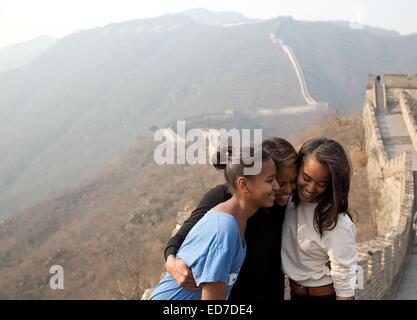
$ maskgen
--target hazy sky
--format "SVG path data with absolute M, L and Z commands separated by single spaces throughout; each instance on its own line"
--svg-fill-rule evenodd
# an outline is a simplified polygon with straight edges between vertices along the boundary
M 61 37 L 81 29 L 86 29 L 105 25 L 112 22 L 149 17 L 186 10 L 192 8 L 201 7 L 216 11 L 236 11 L 250 18 L 269 18 L 284 15 L 292 15 L 295 19 L 314 20 L 346 20 L 368 25 L 397 30 L 402 34 L 417 33 L 417 1 L 413 0 L 280 0 L 153 0 L 146 1 L 138 0 L 0 0 L 0 48 L 16 43 L 29 40 L 39 35 L 49 35 Z

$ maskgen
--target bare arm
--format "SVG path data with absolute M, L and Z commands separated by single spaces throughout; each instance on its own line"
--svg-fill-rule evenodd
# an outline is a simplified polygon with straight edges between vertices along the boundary
M 175 255 L 169 255 L 166 262 L 165 267 L 166 271 L 170 274 L 177 284 L 186 289 L 194 291 L 198 289 L 195 282 L 194 277 L 191 270 L 185 263 L 182 259 L 177 259 Z
M 225 300 L 226 298 L 226 283 L 224 282 L 209 282 L 207 283 L 203 283 L 202 286 L 202 293 L 201 300 Z
M 167 272 L 171 275 L 178 285 L 190 290 L 198 290 L 191 269 L 186 265 L 184 261 L 180 259 L 176 259 L 176 254 L 181 246 L 187 235 L 194 225 L 203 217 L 205 213 L 218 204 L 230 198 L 232 196 L 227 193 L 227 187 L 224 185 L 218 185 L 210 190 L 204 195 L 196 209 L 192 213 L 190 217 L 185 221 L 175 236 L 170 239 L 164 252 L 166 261 L 165 268 Z

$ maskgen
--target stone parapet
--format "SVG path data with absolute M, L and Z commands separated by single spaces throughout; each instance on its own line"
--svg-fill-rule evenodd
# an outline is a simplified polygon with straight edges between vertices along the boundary
M 363 270 L 364 275 L 363 284 L 363 289 L 356 290 L 355 299 L 382 299 L 387 297 L 398 273 L 400 272 L 407 253 L 411 227 L 411 218 L 413 213 L 414 195 L 414 183 L 412 173 L 412 160 L 410 151 L 398 154 L 392 159 L 388 158 L 379 128 L 376 116 L 376 107 L 373 100 L 375 87 L 370 85 L 373 79 L 369 79 L 363 114 L 363 122 L 365 130 L 366 149 L 368 154 L 368 177 L 375 208 L 373 213 L 377 223 L 377 239 L 357 243 L 358 255 L 358 264 Z M 409 108 L 405 94 L 401 93 L 399 98 L 401 110 L 413 145 L 417 148 L 417 126 Z M 397 88 L 407 84 L 415 79 L 409 78 L 395 85 L 394 80 L 398 76 L 384 76 L 384 82 L 387 88 L 393 87 Z

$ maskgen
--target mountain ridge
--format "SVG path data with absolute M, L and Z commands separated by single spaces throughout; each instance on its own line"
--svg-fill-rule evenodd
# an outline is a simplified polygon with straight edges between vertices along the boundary
M 0 73 L 22 67 L 32 61 L 54 45 L 58 40 L 57 38 L 43 35 L 44 36 L 38 36 L 30 40 L 23 42 L 4 47 L 5 48 L 0 49 Z
M 288 17 L 280 17 L 254 23 L 244 23 L 230 27 L 202 24 L 183 14 L 171 14 L 152 18 L 112 23 L 105 26 L 74 33 L 60 40 L 51 48 L 24 67 L 0 75 L 0 151 L 4 155 L 0 160 L 0 212 L 9 214 L 54 193 L 58 193 L 75 183 L 93 174 L 120 152 L 133 144 L 138 136 L 147 136 L 151 126 L 162 127 L 174 121 L 232 109 L 256 117 L 264 110 L 278 113 L 305 105 L 296 73 L 288 57 L 280 45 L 271 39 L 271 33 L 292 49 L 301 67 L 309 92 L 314 100 L 327 102 L 348 112 L 357 110 L 363 101 L 363 91 L 368 73 L 417 73 L 416 51 L 417 35 L 403 36 L 363 29 L 352 30 L 347 23 L 336 23 L 314 22 L 298 21 Z M 279 127 L 288 125 L 284 119 L 274 119 Z

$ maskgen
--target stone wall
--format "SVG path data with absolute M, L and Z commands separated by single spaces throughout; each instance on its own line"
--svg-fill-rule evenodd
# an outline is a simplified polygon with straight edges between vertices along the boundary
M 370 75 L 368 76 L 367 89 L 373 89 L 376 81 L 376 77 L 378 76 L 375 75 Z
M 368 155 L 368 177 L 371 188 L 370 192 L 372 196 L 373 212 L 377 225 L 377 238 L 369 241 L 365 241 L 357 244 L 358 254 L 358 264 L 363 271 L 363 289 L 356 290 L 355 299 L 381 299 L 389 297 L 391 289 L 397 275 L 401 270 L 407 251 L 410 234 L 410 226 L 413 209 L 414 197 L 414 184 L 412 170 L 411 154 L 409 152 L 400 154 L 392 159 L 388 159 L 378 127 L 372 96 L 372 90 L 368 90 L 366 97 L 363 115 L 363 122 L 365 130 L 365 138 Z
M 399 98 L 399 103 L 401 111 L 403 115 L 403 118 L 407 128 L 410 138 L 415 149 L 417 150 L 417 124 L 412 111 L 408 102 L 407 92 L 401 92 Z
M 417 88 L 417 75 L 410 76 L 401 74 L 392 74 L 390 75 L 384 75 L 384 76 L 383 80 L 387 88 L 405 88 L 403 89 Z

